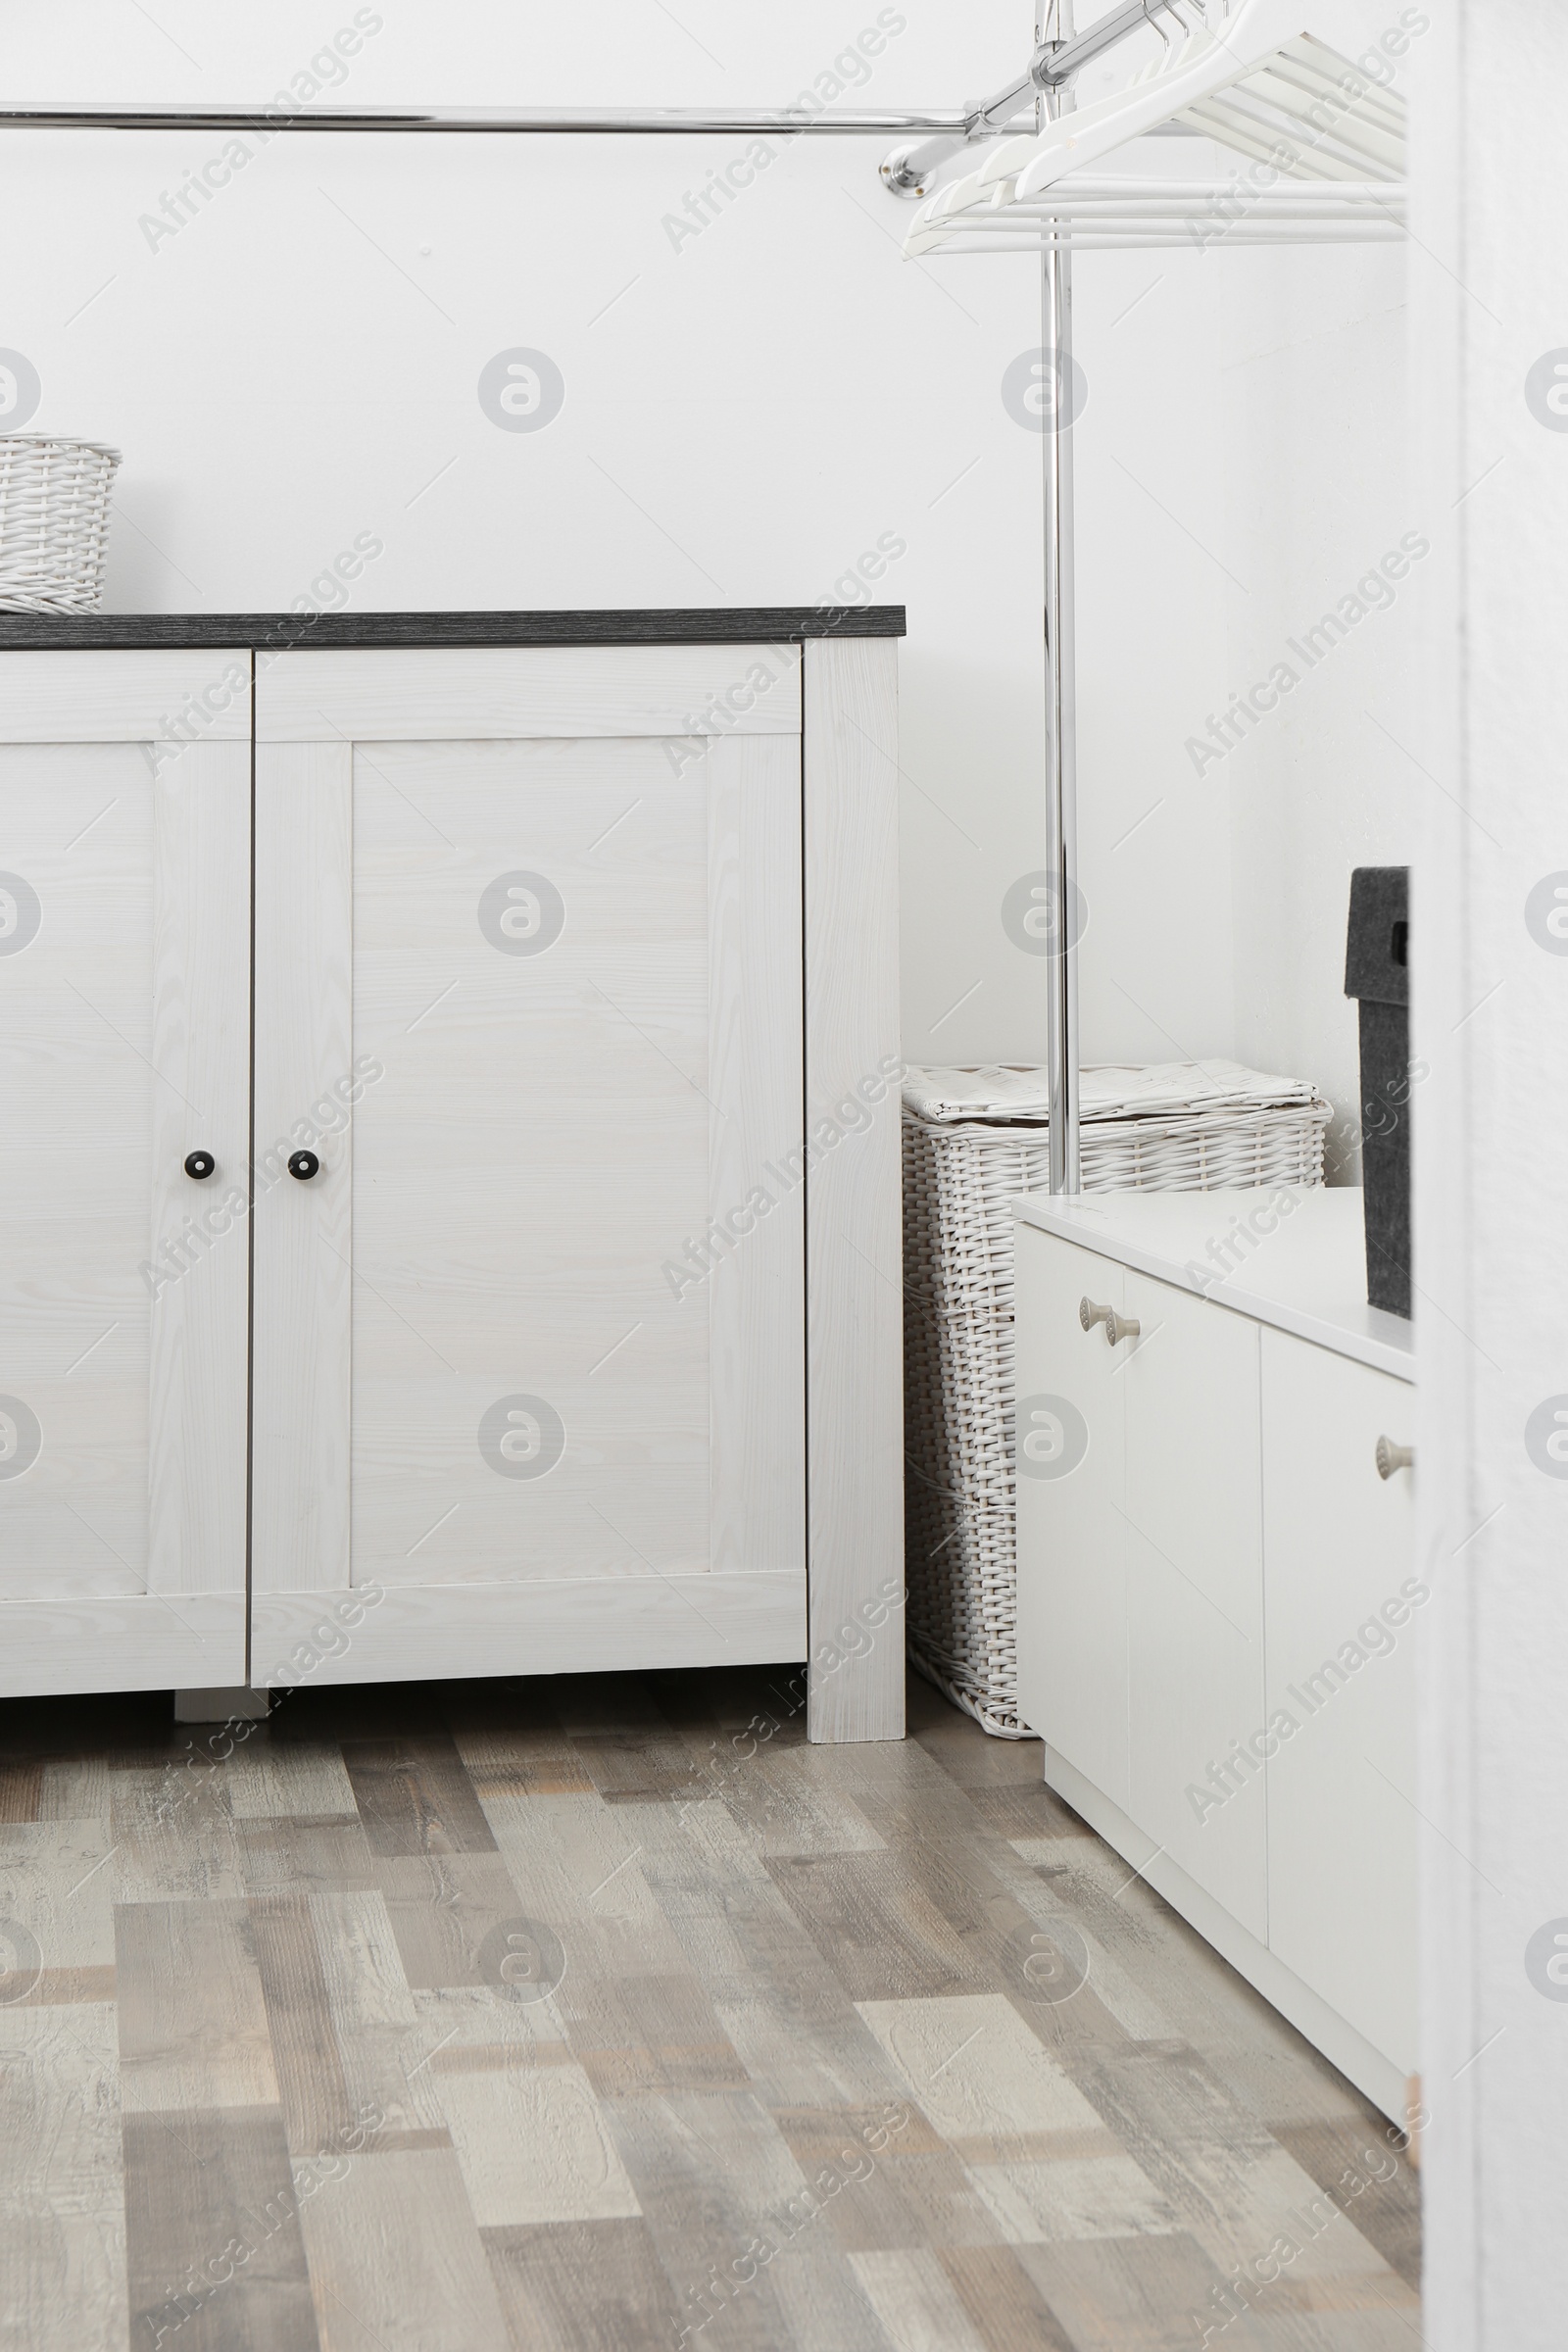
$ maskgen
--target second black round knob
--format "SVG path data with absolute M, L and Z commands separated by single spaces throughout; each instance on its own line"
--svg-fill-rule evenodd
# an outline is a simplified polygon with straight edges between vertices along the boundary
M 315 1177 L 319 1172 L 320 1162 L 318 1156 L 310 1151 L 302 1150 L 291 1154 L 287 1162 L 288 1170 L 293 1177 L 301 1181 L 306 1181 Z

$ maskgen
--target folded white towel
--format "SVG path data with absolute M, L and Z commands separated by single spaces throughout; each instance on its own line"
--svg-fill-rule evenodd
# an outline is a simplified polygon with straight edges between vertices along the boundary
M 1080 1122 L 1304 1104 L 1318 1100 L 1311 1082 L 1254 1070 L 1227 1058 L 1147 1065 L 1090 1065 L 1080 1072 Z M 977 1120 L 1041 1124 L 1050 1121 L 1047 1077 L 1043 1066 L 977 1065 L 973 1066 L 911 1066 L 906 1074 L 902 1096 L 906 1106 L 921 1118 L 939 1124 Z

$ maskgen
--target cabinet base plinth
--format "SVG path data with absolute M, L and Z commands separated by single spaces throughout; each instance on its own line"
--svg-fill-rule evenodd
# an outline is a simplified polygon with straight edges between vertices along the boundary
M 373 1584 L 309 1592 L 257 1592 L 253 1597 L 252 1671 L 277 1691 L 298 1686 L 662 1669 L 801 1661 L 808 1655 L 806 1575 L 801 1571 L 742 1571 L 384 1587 Z

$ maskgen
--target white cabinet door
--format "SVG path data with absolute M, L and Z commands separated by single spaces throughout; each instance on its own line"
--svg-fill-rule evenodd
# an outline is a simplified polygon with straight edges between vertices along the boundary
M 1124 1274 L 1120 1265 L 1027 1226 L 1016 1227 L 1016 1355 L 1017 1646 L 1019 1707 L 1030 1728 L 1121 1807 L 1128 1801 L 1127 1621 L 1122 1368 L 1101 1325 L 1086 1335 L 1079 1316 L 1082 1298 L 1122 1309 Z
M 800 661 L 792 648 L 287 655 L 258 681 L 258 954 L 254 1584 L 258 1679 L 365 1679 L 802 1657 L 806 1649 Z M 754 663 L 775 680 L 719 740 L 710 708 Z M 320 1165 L 300 1179 L 286 1165 L 301 1151 Z
M 250 857 L 249 653 L 0 654 L 0 1690 L 7 1692 L 235 1685 L 245 1682 Z M 186 1173 L 186 1156 L 206 1152 L 217 1164 L 205 1180 Z
M 1125 1391 L 1127 1479 L 1125 1494 L 1129 1644 L 1129 1814 L 1184 1869 L 1261 1940 L 1266 1931 L 1264 1762 L 1258 1750 L 1264 1696 L 1258 1411 L 1258 1328 L 1250 1321 L 1161 1282 L 1127 1273 L 1124 1310 L 1142 1329 L 1117 1348 Z
M 1428 1589 L 1411 1574 L 1411 1472 L 1400 1469 L 1385 1482 L 1376 1469 L 1377 1440 L 1410 1443 L 1414 1398 L 1408 1385 L 1273 1330 L 1262 1332 L 1263 1450 L 1269 1712 L 1283 1735 L 1269 1766 L 1269 1946 L 1404 2073 L 1416 2065 L 1415 1625 Z

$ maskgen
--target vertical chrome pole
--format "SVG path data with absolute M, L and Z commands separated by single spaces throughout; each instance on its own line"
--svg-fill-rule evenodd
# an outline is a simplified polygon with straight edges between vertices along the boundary
M 1046 348 L 1054 409 L 1044 439 L 1044 564 L 1047 772 L 1045 858 L 1052 949 L 1047 967 L 1050 1190 L 1054 1194 L 1080 1191 L 1079 1125 L 1080 1093 L 1077 992 L 1076 775 L 1073 474 L 1071 430 L 1072 369 L 1071 257 L 1065 249 L 1051 248 L 1042 257 L 1042 339 Z M 1073 0 L 1041 0 L 1036 36 L 1060 42 L 1074 37 Z M 1046 102 L 1053 116 L 1073 103 L 1069 91 L 1053 91 Z

